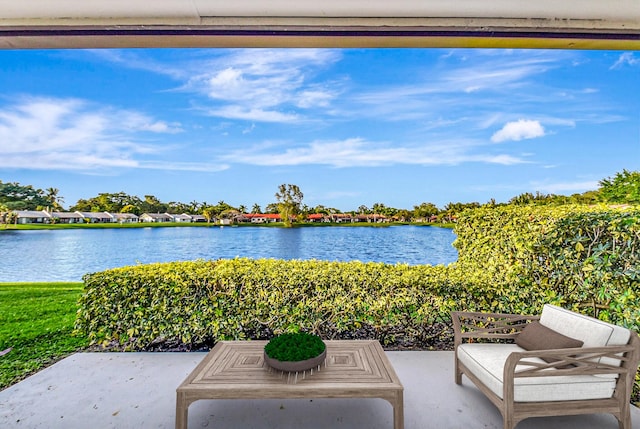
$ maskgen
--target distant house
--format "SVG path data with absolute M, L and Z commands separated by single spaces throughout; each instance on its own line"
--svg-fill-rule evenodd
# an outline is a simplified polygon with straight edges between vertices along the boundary
M 312 223 L 323 222 L 324 220 L 324 215 L 320 213 L 312 213 L 314 214 L 309 214 L 307 217 L 307 221 Z
M 388 223 L 389 219 L 385 216 L 380 214 L 362 214 L 360 215 L 359 215 L 354 218 L 356 222 L 381 223 Z
M 114 217 L 110 213 L 104 212 L 82 212 L 76 211 L 75 213 L 81 216 L 86 223 L 111 223 L 115 221 Z
M 192 218 L 190 215 L 186 214 L 173 214 L 165 213 L 172 218 L 171 222 L 184 223 L 190 223 L 192 222 Z
M 50 214 L 53 220 L 58 223 L 65 224 L 83 223 L 83 218 L 80 214 L 73 212 L 52 212 Z
M 337 214 L 333 214 L 329 216 L 331 220 L 331 222 L 339 223 L 350 222 L 354 222 L 354 221 L 353 217 L 349 214 L 344 214 L 341 213 Z
M 135 223 L 139 222 L 139 218 L 136 214 L 130 213 L 111 213 L 115 220 L 115 222 L 123 224 L 124 223 Z
M 251 219 L 248 214 L 241 214 L 235 217 L 235 222 L 240 223 L 247 223 L 251 222 Z
M 17 216 L 16 223 L 21 224 L 29 224 L 38 223 L 42 224 L 46 223 L 50 223 L 52 218 L 48 212 L 44 211 L 19 210 L 14 212 Z
M 256 214 L 253 213 L 249 214 L 245 214 L 244 217 L 249 219 L 251 223 L 268 223 L 279 222 L 281 219 L 280 214 Z
M 207 219 L 202 215 L 190 215 L 192 222 L 207 222 Z
M 173 218 L 169 215 L 165 213 L 166 214 L 154 213 L 145 213 L 140 216 L 140 222 L 154 223 L 171 222 L 173 221 Z

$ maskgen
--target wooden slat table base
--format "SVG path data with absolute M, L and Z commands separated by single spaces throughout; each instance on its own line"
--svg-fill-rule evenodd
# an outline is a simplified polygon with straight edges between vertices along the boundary
M 316 398 L 381 398 L 386 400 L 392 405 L 394 413 L 394 429 L 404 429 L 403 398 L 403 387 L 393 368 L 378 341 L 368 340 L 325 341 L 327 348 L 327 357 L 319 372 L 314 370 L 312 375 L 299 373 L 295 381 L 280 372 L 271 370 L 264 364 L 263 351 L 267 341 L 227 341 L 219 342 L 177 389 L 176 412 L 176 429 L 186 429 L 188 420 L 188 406 L 197 400 L 210 399 L 293 399 Z

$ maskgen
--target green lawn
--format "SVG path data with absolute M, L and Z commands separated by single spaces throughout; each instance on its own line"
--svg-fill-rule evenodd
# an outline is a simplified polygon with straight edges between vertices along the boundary
M 87 338 L 72 335 L 77 308 L 77 302 L 82 292 L 83 283 L 0 283 L 0 352 L 10 348 L 10 352 L 0 357 L 0 390 L 5 388 L 31 374 L 88 345 Z

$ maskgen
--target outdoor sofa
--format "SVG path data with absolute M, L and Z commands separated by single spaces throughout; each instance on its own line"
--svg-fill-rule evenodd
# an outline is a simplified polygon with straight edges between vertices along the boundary
M 630 399 L 640 356 L 640 337 L 633 331 L 555 306 L 545 305 L 540 316 L 469 312 L 451 312 L 455 335 L 455 383 L 461 385 L 463 373 L 476 385 L 501 412 L 505 429 L 513 429 L 521 420 L 530 417 L 600 413 L 612 413 L 618 421 L 620 429 L 632 429 L 630 413 Z

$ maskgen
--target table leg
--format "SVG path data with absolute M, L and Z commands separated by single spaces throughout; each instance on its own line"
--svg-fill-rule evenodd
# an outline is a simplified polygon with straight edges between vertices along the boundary
M 188 409 L 189 405 L 185 399 L 185 394 L 178 392 L 176 399 L 176 414 L 175 429 L 187 429 L 188 423 Z
M 394 422 L 394 429 L 404 429 L 404 417 L 403 394 L 403 390 L 396 392 L 395 399 L 393 402 Z

